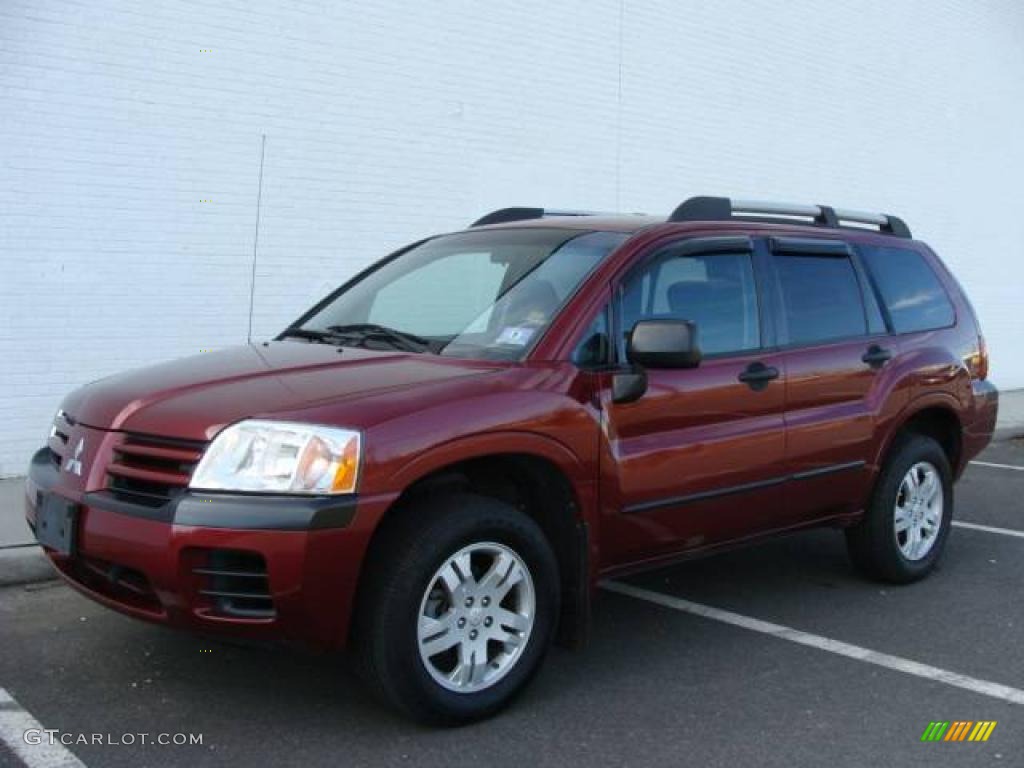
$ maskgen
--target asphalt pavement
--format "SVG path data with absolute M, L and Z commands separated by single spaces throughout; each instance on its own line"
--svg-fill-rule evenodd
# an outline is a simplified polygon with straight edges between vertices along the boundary
M 0 705 L 0 718 L 63 732 L 136 743 L 70 744 L 69 751 L 86 766 L 388 765 L 589 766 L 931 766 L 1024 765 L 1024 566 L 1024 470 L 1024 445 L 1002 441 L 984 453 L 972 466 L 956 489 L 958 524 L 953 531 L 941 568 L 920 584 L 897 588 L 864 581 L 850 569 L 840 532 L 824 529 L 636 576 L 622 582 L 634 591 L 711 609 L 711 618 L 678 606 L 602 590 L 597 601 L 592 645 L 582 653 L 554 649 L 537 680 L 510 709 L 489 722 L 453 730 L 431 730 L 411 724 L 367 699 L 341 659 L 230 645 L 139 623 L 94 604 L 54 581 L 0 589 L 0 687 L 14 702 Z M 997 721 L 989 741 L 921 743 L 922 732 L 933 721 Z M 201 745 L 141 744 L 139 735 L 201 734 Z M 22 765 L 7 747 L 0 746 L 0 765 Z M 740 625 L 720 618 L 740 616 Z M 773 635 L 764 626 L 785 628 Z

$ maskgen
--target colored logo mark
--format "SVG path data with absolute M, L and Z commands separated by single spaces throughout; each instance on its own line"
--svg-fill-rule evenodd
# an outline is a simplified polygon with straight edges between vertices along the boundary
M 921 737 L 921 741 L 975 741 L 980 742 L 988 740 L 997 724 L 997 721 L 931 721 Z

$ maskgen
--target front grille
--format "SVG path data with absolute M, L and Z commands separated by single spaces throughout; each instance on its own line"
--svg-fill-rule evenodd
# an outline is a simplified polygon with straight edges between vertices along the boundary
M 70 430 L 75 422 L 63 410 L 59 410 L 54 419 L 47 442 L 51 460 L 57 467 L 61 466 L 66 456 Z
M 193 567 L 193 573 L 199 577 L 199 594 L 210 600 L 212 614 L 235 618 L 264 619 L 273 618 L 276 612 L 270 592 L 266 563 L 262 555 L 252 552 L 216 549 L 208 551 L 204 564 Z
M 127 434 L 114 447 L 113 459 L 107 468 L 108 487 L 114 495 L 128 501 L 152 507 L 160 507 L 184 491 L 188 484 L 192 473 L 201 457 L 205 444 L 199 441 L 193 441 Z

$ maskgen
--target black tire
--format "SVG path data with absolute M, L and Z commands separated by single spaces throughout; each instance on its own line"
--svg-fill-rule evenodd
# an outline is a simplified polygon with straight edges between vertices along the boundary
M 870 578 L 891 583 L 906 584 L 922 579 L 933 570 L 941 557 L 950 531 L 954 505 L 952 473 L 947 456 L 940 445 L 932 438 L 918 434 L 908 433 L 897 437 L 878 478 L 869 506 L 862 521 L 846 530 L 847 549 L 856 568 Z M 903 479 L 917 462 L 927 462 L 937 469 L 943 493 L 943 508 L 941 520 L 934 542 L 926 555 L 916 560 L 909 559 L 901 551 L 895 530 L 895 510 Z
M 552 641 L 559 610 L 559 572 L 553 550 L 538 525 L 515 508 L 494 499 L 463 493 L 427 498 L 402 511 L 399 518 L 385 530 L 371 552 L 359 598 L 352 643 L 357 672 L 378 698 L 423 724 L 455 726 L 488 717 L 505 707 L 537 672 Z M 528 568 L 535 595 L 535 618 L 528 639 L 504 677 L 483 690 L 468 693 L 449 690 L 433 679 L 419 653 L 417 630 L 421 601 L 434 575 L 444 562 L 464 547 L 481 542 L 494 542 L 512 549 Z

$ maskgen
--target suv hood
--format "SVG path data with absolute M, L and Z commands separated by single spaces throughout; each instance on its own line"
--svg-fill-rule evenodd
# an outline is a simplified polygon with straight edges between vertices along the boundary
M 246 345 L 189 357 L 104 378 L 76 390 L 66 398 L 61 408 L 78 423 L 103 430 L 119 430 L 195 440 L 209 440 L 226 425 L 247 417 L 271 416 L 276 412 L 290 411 L 329 401 L 338 401 L 390 390 L 401 392 L 416 386 L 495 371 L 494 365 L 421 354 L 383 352 L 290 341 Z M 352 409 L 354 418 L 346 421 L 348 426 L 365 426 L 368 416 Z

